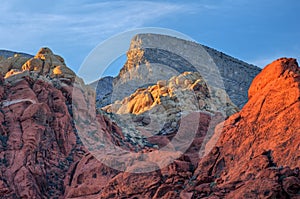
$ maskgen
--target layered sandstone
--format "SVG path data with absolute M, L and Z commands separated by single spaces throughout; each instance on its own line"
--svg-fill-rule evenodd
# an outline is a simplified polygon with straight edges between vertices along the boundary
M 64 65 L 63 59 L 58 56 L 53 54 L 51 50 L 47 48 L 42 48 L 35 57 L 30 59 L 22 57 L 16 56 L 0 62 L 1 68 L 5 76 L 0 75 L 0 97 L 1 101 L 0 124 L 0 167 L 1 171 L 0 178 L 0 194 L 1 198 L 56 198 L 62 196 L 64 192 L 64 181 L 67 172 L 70 166 L 81 158 L 82 154 L 86 153 L 76 132 L 72 115 L 72 96 L 74 73 Z M 55 74 L 55 69 L 60 66 L 60 74 Z

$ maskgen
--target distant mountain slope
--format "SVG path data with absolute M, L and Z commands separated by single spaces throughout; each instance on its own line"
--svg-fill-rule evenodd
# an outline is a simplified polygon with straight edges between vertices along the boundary
M 205 79 L 209 86 L 224 87 L 232 102 L 240 108 L 247 102 L 247 91 L 253 79 L 262 69 L 239 60 L 213 49 L 194 42 L 184 40 L 170 36 L 154 34 L 137 34 L 132 40 L 127 55 L 127 61 L 116 78 L 114 78 L 111 94 L 101 98 L 101 95 L 97 97 L 99 107 L 106 106 L 109 100 L 112 103 L 117 100 L 121 100 L 126 96 L 131 95 L 137 88 L 141 88 L 155 83 L 160 80 L 167 80 L 184 72 L 199 72 Z M 102 92 L 101 89 L 109 90 L 105 85 L 101 86 L 101 80 L 97 89 L 97 93 Z
M 26 53 L 18 52 L 17 52 L 6 50 L 0 50 L 0 56 L 3 56 L 5 58 L 12 57 L 16 54 L 18 54 L 22 56 L 22 57 L 31 58 L 34 56 Z
M 96 98 L 99 99 L 104 99 L 105 97 L 106 96 L 110 94 L 113 88 L 113 84 L 112 83 L 114 78 L 109 76 L 108 77 L 104 77 L 90 84 L 89 84 L 93 89 L 97 89 L 97 94 Z M 110 101 L 108 101 L 107 104 L 110 104 Z

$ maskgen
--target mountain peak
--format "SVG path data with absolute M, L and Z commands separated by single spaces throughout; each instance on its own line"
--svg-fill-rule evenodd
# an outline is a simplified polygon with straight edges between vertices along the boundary
M 132 93 L 139 87 L 154 84 L 160 80 L 167 80 L 184 72 L 199 72 L 209 86 L 213 86 L 226 90 L 232 102 L 240 108 L 245 104 L 248 98 L 247 91 L 253 78 L 262 70 L 257 67 L 234 58 L 223 53 L 195 42 L 182 39 L 166 35 L 154 34 L 137 34 L 132 40 L 127 55 L 127 60 L 125 64 L 118 75 L 114 80 L 115 94 L 115 98 L 112 98 L 112 103 L 117 100 L 120 100 Z

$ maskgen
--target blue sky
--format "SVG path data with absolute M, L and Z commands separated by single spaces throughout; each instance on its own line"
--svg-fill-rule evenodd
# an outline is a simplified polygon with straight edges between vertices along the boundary
M 157 27 L 173 29 L 189 36 L 200 43 L 214 48 L 242 60 L 262 67 L 273 60 L 283 56 L 300 58 L 300 28 L 299 24 L 300 16 L 300 1 L 294 0 L 221 0 L 169 1 L 103 1 L 81 0 L 76 1 L 52 0 L 37 1 L 33 0 L 2 0 L 0 8 L 0 49 L 5 49 L 35 54 L 41 46 L 48 46 L 56 53 L 64 57 L 69 67 L 76 71 L 93 48 L 113 35 L 136 28 L 149 27 Z

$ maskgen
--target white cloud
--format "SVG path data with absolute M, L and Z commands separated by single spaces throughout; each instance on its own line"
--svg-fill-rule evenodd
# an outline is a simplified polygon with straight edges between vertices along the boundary
M 47 37 L 50 39 L 56 39 L 63 37 L 64 41 L 78 41 L 91 43 L 95 44 L 95 40 L 100 41 L 110 35 L 129 29 L 142 26 L 146 23 L 164 16 L 178 12 L 184 12 L 191 8 L 185 5 L 177 3 L 142 1 L 112 1 L 96 3 L 91 3 L 83 4 L 78 1 L 64 1 L 58 6 L 56 5 L 52 6 L 49 2 L 49 9 L 40 9 L 40 4 L 30 4 L 26 6 L 26 2 L 22 2 L 14 2 L 22 5 L 7 4 L 1 5 L 1 11 L 0 16 L 2 20 L 0 30 L 2 37 L 0 40 L 2 45 L 8 44 L 17 37 L 27 39 L 41 39 Z M 13 38 L 9 37 L 13 32 Z
M 2 0 L 0 8 L 0 49 L 6 49 L 26 52 L 33 54 L 42 46 L 47 46 L 64 57 L 68 65 L 76 71 L 89 52 L 99 43 L 112 36 L 121 32 L 139 27 L 143 27 L 152 22 L 158 21 L 166 16 L 175 16 L 184 13 L 191 12 L 198 9 L 195 5 L 178 2 L 124 1 L 126 0 L 114 1 L 103 1 L 83 0 L 79 1 L 57 0 L 47 0 L 38 2 L 34 0 L 22 1 L 24 0 Z

